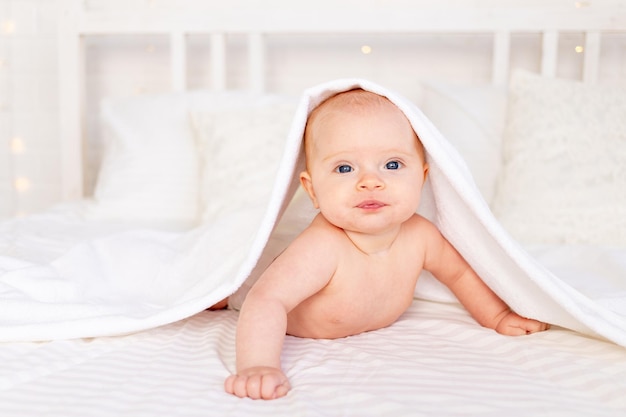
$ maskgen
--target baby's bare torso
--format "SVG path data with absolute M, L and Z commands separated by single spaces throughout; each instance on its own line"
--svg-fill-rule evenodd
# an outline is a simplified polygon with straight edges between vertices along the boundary
M 423 245 L 419 237 L 419 223 L 424 220 L 417 217 L 404 223 L 403 228 L 389 249 L 373 254 L 364 253 L 356 247 L 346 234 L 329 231 L 329 237 L 337 247 L 336 257 L 337 267 L 328 284 L 321 290 L 301 303 L 288 314 L 288 324 L 287 333 L 295 336 L 315 338 L 339 338 L 385 327 L 395 322 L 411 304 L 417 279 L 422 269 L 424 261 Z

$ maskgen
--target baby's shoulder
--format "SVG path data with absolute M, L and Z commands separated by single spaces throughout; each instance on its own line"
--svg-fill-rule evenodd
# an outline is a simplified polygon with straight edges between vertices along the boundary
M 410 219 L 406 221 L 404 225 L 406 233 L 412 239 L 423 241 L 428 244 L 434 240 L 438 240 L 439 236 L 441 235 L 436 225 L 426 218 L 418 214 L 414 214 Z
M 326 248 L 332 247 L 341 244 L 345 239 L 345 234 L 342 230 L 328 222 L 324 217 L 318 214 L 309 225 L 301 234 L 298 238 L 306 242 L 307 245 L 320 245 Z
M 423 216 L 417 213 L 415 213 L 405 222 L 405 226 L 412 228 L 421 229 L 431 229 L 436 227 L 432 222 Z

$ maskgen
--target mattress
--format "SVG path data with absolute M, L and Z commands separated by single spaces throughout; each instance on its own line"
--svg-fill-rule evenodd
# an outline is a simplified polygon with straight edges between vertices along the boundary
M 270 402 L 236 398 L 223 392 L 223 380 L 234 367 L 234 339 L 237 311 L 207 311 L 170 325 L 126 336 L 33 343 L 0 344 L 0 414 L 4 416 L 205 416 L 209 415 L 304 416 L 451 416 L 518 416 L 539 415 L 562 416 L 624 416 L 626 411 L 626 350 L 610 343 L 591 339 L 559 328 L 526 337 L 506 337 L 477 325 L 459 305 L 417 300 L 393 326 L 376 331 L 336 340 L 317 340 L 286 337 L 282 361 L 293 388 L 285 398 Z

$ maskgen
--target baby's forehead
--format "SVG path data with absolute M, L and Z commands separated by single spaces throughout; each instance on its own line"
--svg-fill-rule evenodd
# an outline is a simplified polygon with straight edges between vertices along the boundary
M 374 117 L 378 111 L 389 111 L 396 112 L 404 117 L 404 113 L 386 97 L 367 91 L 360 89 L 355 90 L 351 90 L 334 95 L 324 101 L 310 113 L 307 123 L 305 134 L 305 138 L 313 132 L 310 131 L 329 120 L 335 120 L 345 115 L 369 116 L 371 113 Z
M 375 93 L 360 89 L 356 89 L 337 94 L 327 99 L 311 112 L 307 121 L 304 138 L 305 144 L 305 153 L 308 155 L 315 140 L 311 140 L 311 136 L 317 125 L 324 122 L 327 118 L 341 117 L 340 114 L 345 114 L 368 115 L 372 112 L 374 117 L 377 111 L 384 109 L 396 112 L 402 116 L 410 126 L 411 124 L 403 111 L 387 98 Z M 423 159 L 425 156 L 423 146 L 417 134 L 411 126 L 411 130 L 416 142 L 419 152 Z

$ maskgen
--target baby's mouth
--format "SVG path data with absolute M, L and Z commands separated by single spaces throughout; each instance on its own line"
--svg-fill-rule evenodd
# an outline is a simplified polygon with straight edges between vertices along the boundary
M 358 204 L 357 207 L 361 209 L 370 210 L 375 210 L 384 207 L 386 204 L 376 200 L 367 200 Z

